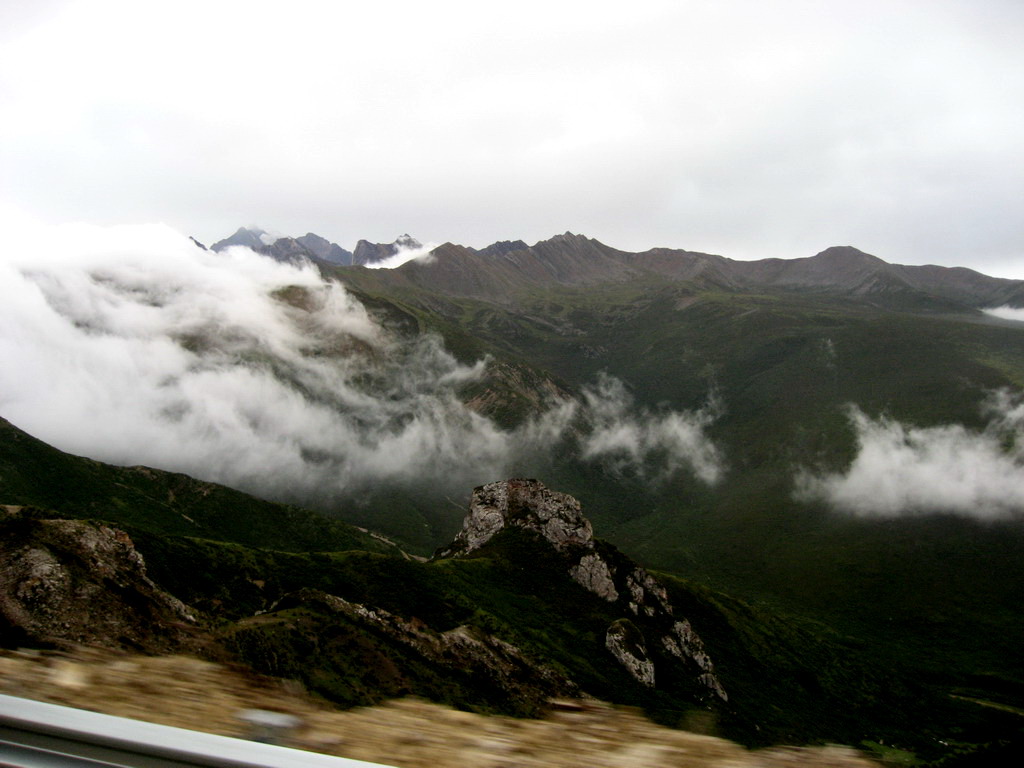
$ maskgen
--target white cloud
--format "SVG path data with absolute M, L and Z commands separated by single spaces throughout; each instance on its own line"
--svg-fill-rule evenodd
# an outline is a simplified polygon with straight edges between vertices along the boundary
M 384 484 L 416 484 L 457 491 L 512 474 L 525 463 L 531 466 L 560 444 L 576 451 L 575 434 L 581 429 L 584 457 L 617 456 L 620 447 L 602 435 L 614 429 L 635 431 L 637 443 L 621 461 L 638 463 L 658 459 L 662 476 L 688 466 L 705 482 L 717 476 L 708 463 L 716 455 L 699 429 L 700 416 L 633 413 L 620 384 L 608 378 L 587 394 L 585 404 L 558 401 L 514 430 L 504 430 L 460 402 L 457 388 L 486 374 L 487 360 L 463 366 L 445 351 L 437 337 L 399 338 L 386 331 L 338 283 L 325 283 L 313 266 L 283 264 L 238 246 L 217 253 L 200 249 L 187 238 L 162 225 L 104 228 L 82 225 L 53 228 L 6 226 L 0 265 L 0 414 L 30 433 L 66 451 L 118 464 L 145 464 L 212 480 L 274 498 L 322 502 Z
M 428 263 L 433 260 L 432 252 L 436 245 L 434 244 L 426 244 L 415 248 L 399 246 L 395 254 L 383 260 L 366 264 L 367 268 L 378 269 L 391 269 L 396 268 L 410 261 L 418 260 L 424 263 Z
M 582 456 L 586 459 L 599 460 L 614 471 L 662 481 L 685 467 L 706 484 L 716 484 L 724 473 L 724 462 L 719 450 L 704 431 L 716 417 L 721 407 L 713 400 L 702 410 L 695 412 L 666 411 L 657 413 L 638 408 L 622 382 L 607 375 L 602 375 L 595 386 L 584 389 L 585 413 L 588 430 L 581 438 Z
M 978 432 L 957 424 L 917 428 L 883 417 L 874 420 L 852 405 L 848 414 L 857 436 L 857 454 L 847 471 L 818 473 L 804 470 L 797 475 L 797 498 L 824 501 L 837 509 L 866 517 L 885 517 L 943 512 L 984 519 L 1024 516 L 1024 403 L 1019 395 L 1003 390 L 993 393 L 982 407 L 990 420 L 987 429 Z
M 998 318 L 1017 321 L 1024 321 L 1024 309 L 1005 306 L 996 308 L 992 308 L 984 310 L 986 313 Z

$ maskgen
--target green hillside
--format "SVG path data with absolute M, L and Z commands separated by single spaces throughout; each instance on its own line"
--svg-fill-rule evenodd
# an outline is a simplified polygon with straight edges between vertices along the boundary
M 956 741 L 967 751 L 1013 737 L 1021 727 L 1020 718 L 949 697 L 943 689 L 914 677 L 872 646 L 815 622 L 744 603 L 690 581 L 662 576 L 679 614 L 688 618 L 704 639 L 730 699 L 711 707 L 698 701 L 687 678 L 660 678 L 656 690 L 640 686 L 607 657 L 603 645 L 604 630 L 618 617 L 613 608 L 569 580 L 550 551 L 529 536 L 508 531 L 471 558 L 418 563 L 363 553 L 276 553 L 229 544 L 136 533 L 135 538 L 157 583 L 221 620 L 219 635 L 224 647 L 265 673 L 300 679 L 312 690 L 347 707 L 410 693 L 481 712 L 529 715 L 539 712 L 545 701 L 536 693 L 510 697 L 485 674 L 463 674 L 425 660 L 408 647 L 325 608 L 314 598 L 288 597 L 294 590 L 315 589 L 403 617 L 441 632 L 461 625 L 510 643 L 576 681 L 588 693 L 613 702 L 642 707 L 656 720 L 672 726 L 701 727 L 748 744 L 838 742 L 856 744 L 882 742 L 910 750 L 926 761 L 950 754 L 938 741 Z
M 528 287 L 498 303 L 463 297 L 443 297 L 407 286 L 363 285 L 356 274 L 357 291 L 371 291 L 378 306 L 388 303 L 417 318 L 420 329 L 441 333 L 453 351 L 531 366 L 572 393 L 592 384 L 602 371 L 622 379 L 640 406 L 696 410 L 714 393 L 724 410 L 708 431 L 725 456 L 728 470 L 722 483 L 710 488 L 684 473 L 659 486 L 635 477 L 617 477 L 564 456 L 545 470 L 544 479 L 583 500 L 597 532 L 651 565 L 743 596 L 824 620 L 951 684 L 968 679 L 1024 694 L 1024 665 L 1015 651 L 1024 641 L 1018 598 L 1024 591 L 1024 530 L 1016 521 L 984 522 L 936 514 L 894 519 L 862 519 L 794 498 L 794 475 L 799 468 L 843 470 L 855 455 L 854 435 L 845 407 L 855 403 L 864 413 L 922 427 L 957 424 L 976 430 L 985 424 L 980 405 L 991 390 L 1024 385 L 1024 328 L 963 308 L 957 313 L 922 310 L 916 297 L 860 297 L 819 291 L 784 289 L 740 290 L 648 278 L 600 285 Z M 455 531 L 458 512 L 439 504 L 438 515 Z
M 685 470 L 664 478 L 650 468 L 582 459 L 575 444 L 578 422 L 545 455 L 520 457 L 516 470 L 578 497 L 600 537 L 660 573 L 714 650 L 726 687 L 745 693 L 713 714 L 727 733 L 750 743 L 789 740 L 902 743 L 929 759 L 943 755 L 936 742 L 977 744 L 1015 738 L 1024 704 L 1024 622 L 1018 602 L 1024 591 L 1024 527 L 1020 513 L 993 517 L 921 507 L 906 515 L 857 516 L 795 491 L 800 472 L 844 472 L 859 452 L 850 410 L 911 428 L 946 428 L 977 436 L 990 423 L 982 405 L 997 391 L 1019 393 L 1024 386 L 1024 326 L 980 313 L 988 300 L 1018 300 L 1019 284 L 936 269 L 897 268 L 851 249 L 836 249 L 807 261 L 751 266 L 699 254 L 685 271 L 674 254 L 631 255 L 608 251 L 574 235 L 536 252 L 483 255 L 452 246 L 437 256 L 446 285 L 422 265 L 390 271 L 329 268 L 389 332 L 408 337 L 435 333 L 461 362 L 487 361 L 485 374 L 458 390 L 462 401 L 509 431 L 561 400 L 596 398 L 598 383 L 614 376 L 635 413 L 714 412 L 703 432 L 723 457 L 720 481 L 709 485 Z M 268 672 L 302 677 L 311 688 L 348 705 L 409 691 L 486 711 L 532 712 L 548 690 L 534 680 L 510 700 L 499 683 L 451 675 L 381 634 L 372 639 L 323 594 L 378 607 L 440 634 L 460 626 L 513 643 L 600 696 L 643 706 L 667 723 L 685 721 L 695 696 L 680 679 L 653 695 L 599 666 L 599 631 L 617 618 L 554 572 L 529 542 L 507 537 L 471 558 L 424 563 L 403 560 L 394 546 L 349 524 L 380 531 L 417 556 L 450 542 L 461 524 L 465 503 L 442 481 L 376 486 L 317 514 L 155 469 L 112 467 L 60 453 L 0 421 L 0 502 L 115 523 L 131 531 L 161 586 L 210 614 L 224 648 Z M 1006 451 L 1021 449 L 1013 430 L 998 433 Z M 487 258 L 501 260 L 491 275 L 473 272 Z M 598 280 L 586 271 L 593 257 L 604 271 Z
M 156 584 L 199 611 L 206 652 L 215 658 L 241 660 L 264 673 L 300 679 L 310 690 L 347 707 L 412 693 L 475 711 L 527 715 L 538 713 L 564 676 L 583 691 L 617 703 L 638 706 L 664 724 L 711 730 L 750 745 L 831 742 L 895 745 L 931 762 L 962 752 L 978 755 L 1019 738 L 1019 715 L 975 703 L 979 700 L 1013 707 L 1019 693 L 997 668 L 1003 649 L 991 645 L 994 674 L 970 676 L 962 670 L 922 676 L 912 648 L 869 641 L 794 613 L 730 597 L 695 580 L 659 574 L 678 618 L 689 620 L 710 654 L 729 701 L 709 701 L 663 650 L 651 644 L 649 651 L 661 669 L 655 689 L 639 684 L 608 657 L 603 637 L 621 611 L 569 579 L 562 559 L 544 542 L 526 532 L 509 529 L 469 556 L 420 563 L 370 537 L 314 513 L 259 501 L 221 487 L 147 469 L 115 467 L 58 452 L 4 422 L 1 442 L 0 497 L 8 504 L 52 505 L 59 515 L 105 520 L 129 531 Z M 407 640 L 418 633 L 428 638 L 452 631 L 500 649 L 509 644 L 525 655 L 512 672 L 495 669 L 487 658 L 424 654 Z M 371 625 L 331 606 L 337 598 L 371 609 Z M 613 546 L 599 542 L 602 555 L 631 568 Z M 1005 631 L 990 605 L 989 624 L 978 631 Z
M 92 460 L 66 454 L 30 436 L 0 417 L 0 504 L 36 507 L 59 512 L 65 517 L 96 519 L 161 535 L 170 534 L 192 536 L 291 551 L 361 549 L 374 552 L 396 552 L 395 547 L 347 524 L 301 508 L 265 501 L 220 485 L 199 481 L 187 476 L 143 467 L 116 467 Z

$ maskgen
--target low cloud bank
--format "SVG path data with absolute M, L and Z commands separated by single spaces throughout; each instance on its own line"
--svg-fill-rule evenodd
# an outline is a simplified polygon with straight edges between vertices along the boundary
M 30 433 L 66 451 L 117 464 L 143 464 L 186 473 L 270 497 L 322 503 L 384 484 L 421 484 L 459 491 L 530 466 L 558 446 L 586 459 L 659 478 L 687 468 L 704 482 L 714 482 L 721 474 L 719 454 L 703 432 L 710 413 L 648 412 L 636 409 L 621 383 L 606 376 L 579 401 L 560 401 L 512 431 L 465 407 L 458 397 L 459 387 L 486 374 L 486 361 L 464 366 L 448 354 L 436 337 L 399 338 L 380 326 L 339 284 L 324 282 L 313 266 L 283 264 L 239 247 L 214 254 L 164 226 L 100 228 L 82 225 L 8 234 L 0 263 L 0 414 Z
M 725 470 L 720 450 L 707 438 L 705 430 L 718 415 L 720 406 L 713 397 L 704 408 L 696 412 L 654 412 L 637 408 L 622 382 L 608 375 L 602 375 L 595 386 L 584 389 L 585 417 L 589 429 L 581 439 L 582 458 L 600 460 L 617 474 L 629 474 L 661 482 L 685 467 L 707 484 L 716 484 Z
M 396 268 L 410 261 L 419 260 L 428 264 L 434 257 L 430 254 L 437 245 L 431 244 L 426 244 L 415 248 L 409 247 L 399 246 L 395 254 L 383 260 L 366 264 L 365 267 L 373 269 L 391 269 Z
M 1024 402 L 1021 395 L 1003 389 L 989 395 L 982 407 L 990 422 L 984 431 L 975 431 L 959 425 L 914 428 L 884 417 L 873 419 L 854 406 L 849 406 L 849 418 L 856 432 L 858 448 L 857 457 L 844 473 L 815 473 L 804 470 L 797 475 L 796 494 L 799 499 L 824 501 L 839 510 L 863 516 L 886 517 L 942 512 L 983 519 L 1001 519 L 1024 516 Z
M 1024 322 L 1024 308 L 1017 308 L 1005 306 L 995 308 L 985 309 L 984 312 L 998 318 Z

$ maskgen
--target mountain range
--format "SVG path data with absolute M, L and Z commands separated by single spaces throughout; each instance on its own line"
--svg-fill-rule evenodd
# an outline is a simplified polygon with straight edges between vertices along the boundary
M 326 264 L 346 266 L 355 265 L 359 266 L 381 262 L 397 254 L 401 249 L 414 250 L 422 247 L 420 243 L 408 235 L 402 235 L 393 242 L 388 244 L 372 243 L 366 240 L 359 240 L 353 252 L 311 232 L 297 238 L 273 235 L 261 229 L 241 227 L 230 236 L 214 243 L 210 248 L 216 252 L 231 246 L 242 246 L 280 261 L 294 262 L 303 258 Z
M 565 286 L 631 282 L 644 279 L 668 281 L 730 291 L 775 290 L 812 291 L 861 298 L 878 306 L 909 307 L 939 311 L 1024 306 L 1024 281 L 990 277 L 969 268 L 891 264 L 850 246 L 833 246 L 811 257 L 741 261 L 721 256 L 678 249 L 656 248 L 636 253 L 618 250 L 586 236 L 566 232 L 530 246 L 522 241 L 499 241 L 480 249 L 447 243 L 433 249 L 427 258 L 416 259 L 391 271 L 386 279 L 391 287 L 412 286 L 443 294 L 506 303 L 513 302 L 518 292 L 548 285 Z M 406 234 L 385 245 L 360 239 L 352 252 L 312 232 L 297 238 L 270 235 L 262 229 L 242 228 L 211 246 L 216 251 L 237 244 L 281 260 L 307 259 L 329 266 L 363 266 L 380 262 L 403 250 L 421 249 L 420 242 Z
M 564 286 L 630 282 L 643 279 L 664 280 L 730 291 L 773 290 L 816 291 L 859 298 L 875 304 L 951 311 L 1005 306 L 1024 307 L 1024 281 L 990 277 L 965 267 L 895 265 L 850 246 L 833 246 L 811 257 L 741 261 L 720 256 L 678 249 L 656 248 L 637 253 L 621 251 L 586 236 L 566 232 L 530 246 L 522 241 L 500 241 L 479 249 L 448 243 L 433 249 L 427 258 L 414 260 L 394 270 L 387 278 L 390 286 L 414 286 L 443 294 L 509 303 L 519 291 L 550 285 Z M 386 245 L 359 240 L 353 253 L 311 232 L 298 238 L 272 236 L 259 229 L 241 228 L 232 235 L 212 245 L 213 251 L 238 244 L 279 259 L 307 258 L 327 265 L 356 266 L 378 263 L 396 254 L 401 249 L 420 249 L 422 244 L 407 234 Z
M 989 277 L 965 268 L 892 265 L 849 246 L 829 248 L 813 257 L 784 260 L 739 261 L 708 254 L 660 248 L 638 253 L 622 252 L 583 236 L 566 233 L 530 247 L 521 242 L 499 243 L 477 251 L 446 243 L 434 251 L 432 262 L 417 262 L 399 271 L 403 280 L 417 286 L 454 295 L 505 301 L 520 288 L 553 284 L 565 286 L 664 278 L 670 281 L 729 291 L 780 289 L 820 291 L 867 299 L 881 304 L 912 301 L 937 309 L 1015 305 L 1024 301 L 1024 282 Z
M 534 244 L 510 240 L 477 249 L 446 243 L 391 270 L 365 267 L 420 245 L 406 235 L 390 244 L 359 243 L 353 253 L 311 233 L 295 239 L 244 228 L 211 247 L 243 246 L 280 261 L 312 260 L 325 280 L 339 282 L 389 339 L 430 340 L 466 370 L 453 386 L 459 402 L 501 435 L 544 435 L 547 422 L 575 407 L 544 452 L 520 460 L 542 483 L 504 507 L 494 500 L 526 480 L 473 492 L 468 510 L 443 476 L 364 486 L 352 498 L 301 499 L 313 512 L 153 469 L 113 467 L 68 456 L 4 424 L 0 503 L 23 507 L 5 525 L 28 530 L 40 520 L 81 519 L 125 530 L 145 558 L 153 585 L 223 630 L 215 637 L 220 651 L 270 673 L 297 677 L 340 703 L 353 704 L 408 690 L 484 711 L 532 712 L 546 696 L 579 690 L 646 708 L 660 720 L 678 723 L 691 708 L 713 712 L 727 734 L 750 744 L 784 740 L 894 744 L 946 766 L 1018 745 L 1024 696 L 1023 570 L 1021 393 L 1024 388 L 1024 327 L 997 310 L 1024 307 L 1024 284 L 958 268 L 894 265 L 845 245 L 806 258 L 747 262 L 678 249 L 627 253 L 571 232 Z M 362 343 L 322 339 L 302 353 L 311 359 L 374 360 L 381 352 Z M 314 303 L 307 288 L 277 292 L 273 298 L 301 321 Z M 593 530 L 561 550 L 544 531 L 552 519 L 561 530 Z M 458 646 L 474 676 L 458 677 L 439 660 Z M 377 367 L 366 368 L 366 391 L 393 392 Z M 282 367 L 261 349 L 245 357 L 248 366 Z M 510 685 L 510 668 L 524 669 L 525 688 Z M 695 653 L 675 668 L 673 644 Z M 701 653 L 725 697 L 709 685 Z M 467 446 L 463 464 L 479 460 Z

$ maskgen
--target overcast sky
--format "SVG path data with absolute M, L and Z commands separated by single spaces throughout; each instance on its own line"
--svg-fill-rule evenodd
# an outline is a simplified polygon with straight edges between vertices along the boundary
M 264 2 L 77 0 L 62 2 L 3 0 L 0 14 L 0 215 L 54 222 L 132 223 L 162 222 L 208 243 L 250 223 L 292 235 L 316 232 L 351 249 L 359 238 L 388 242 L 405 231 L 426 242 L 452 241 L 478 247 L 500 239 L 539 240 L 570 229 L 629 251 L 664 245 L 745 258 L 809 256 L 831 245 L 854 245 L 894 263 L 965 264 L 996 275 L 1024 277 L 1024 3 L 1019 0 L 838 0 L 614 2 Z

